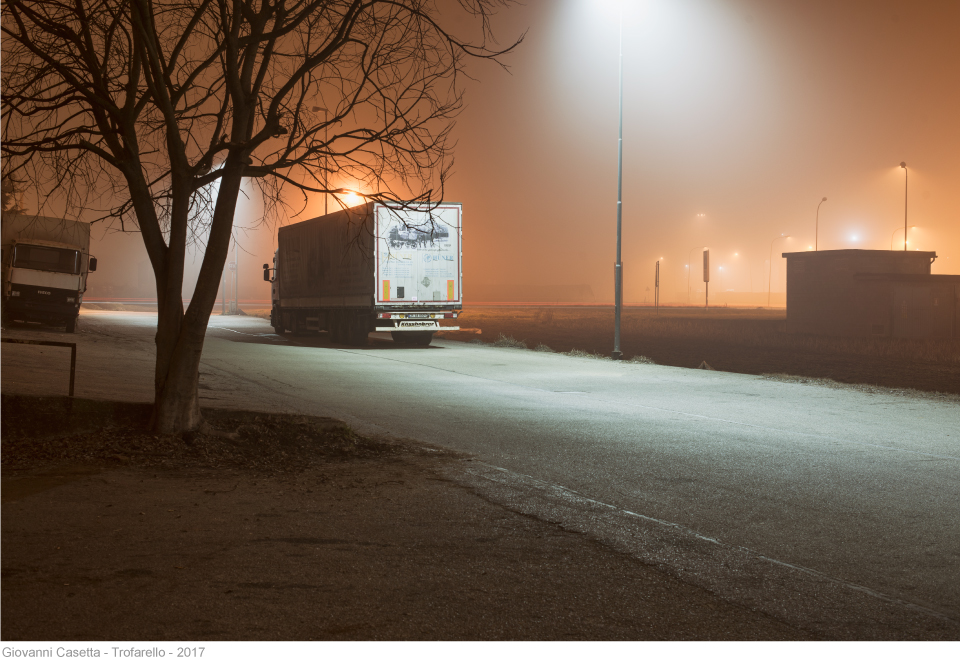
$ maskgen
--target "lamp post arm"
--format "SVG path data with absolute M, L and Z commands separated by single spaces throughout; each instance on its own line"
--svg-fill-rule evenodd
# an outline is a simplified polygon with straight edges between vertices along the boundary
M 816 214 L 815 237 L 815 251 L 818 251 L 818 229 L 819 209 L 823 202 L 828 201 L 824 197 L 818 205 Z

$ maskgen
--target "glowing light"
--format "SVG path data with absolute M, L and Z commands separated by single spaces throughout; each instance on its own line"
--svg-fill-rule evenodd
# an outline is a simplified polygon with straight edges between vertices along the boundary
M 364 198 L 359 194 L 348 189 L 346 192 L 339 195 L 340 199 L 348 208 L 360 205 L 360 204 L 364 203 Z

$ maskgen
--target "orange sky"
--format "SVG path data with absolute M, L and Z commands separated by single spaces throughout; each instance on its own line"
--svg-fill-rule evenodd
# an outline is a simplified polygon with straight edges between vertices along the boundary
M 772 290 L 784 291 L 781 252 L 805 249 L 813 244 L 816 207 L 821 198 L 819 248 L 890 249 L 891 234 L 903 226 L 903 160 L 910 166 L 909 216 L 911 247 L 939 253 L 932 272 L 960 274 L 960 2 L 693 0 L 629 2 L 623 18 L 624 60 L 623 254 L 626 302 L 642 300 L 653 279 L 654 262 L 662 257 L 662 301 L 681 300 L 686 294 L 686 262 L 692 249 L 698 280 L 700 248 L 710 246 L 714 267 L 725 266 L 722 285 L 714 274 L 710 290 L 765 291 L 771 240 L 785 232 L 793 238 L 775 244 Z M 479 79 L 467 86 L 467 106 L 457 125 L 456 173 L 446 199 L 464 203 L 464 296 L 542 285 L 588 286 L 597 301 L 612 301 L 616 230 L 617 82 L 617 3 L 580 0 L 530 0 L 500 14 L 494 25 L 503 44 L 528 29 L 527 39 L 509 59 L 511 75 L 483 62 L 469 70 Z M 264 229 L 243 237 L 241 298 L 269 298 L 259 268 L 272 252 L 275 233 Z M 100 243 L 103 286 L 136 270 L 137 241 L 110 237 Z M 247 214 L 255 217 L 257 204 L 250 202 Z

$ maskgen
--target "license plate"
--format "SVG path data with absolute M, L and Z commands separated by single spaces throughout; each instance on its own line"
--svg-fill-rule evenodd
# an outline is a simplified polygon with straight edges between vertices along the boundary
M 433 328 L 440 327 L 438 323 L 434 321 L 400 321 L 399 327 L 404 328 Z

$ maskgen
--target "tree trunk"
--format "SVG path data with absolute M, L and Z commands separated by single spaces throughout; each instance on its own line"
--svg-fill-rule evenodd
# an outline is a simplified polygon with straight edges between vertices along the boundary
M 156 339 L 155 401 L 151 426 L 156 433 L 173 434 L 196 431 L 202 422 L 198 391 L 200 362 L 207 326 L 214 305 L 229 247 L 237 198 L 239 194 L 243 166 L 229 163 L 224 169 L 210 231 L 196 287 L 188 309 L 184 312 L 182 298 L 183 249 L 175 249 L 167 252 L 171 262 L 165 264 L 166 281 L 158 281 L 158 325 Z M 171 232 L 171 243 L 179 238 Z
M 172 353 L 166 362 L 166 372 L 162 374 L 163 385 L 156 392 L 153 416 L 153 428 L 156 433 L 167 434 L 189 432 L 197 429 L 201 422 L 198 391 L 199 375 L 199 367 L 203 344 L 205 325 L 197 333 L 196 328 L 187 327 L 193 324 L 184 319 L 181 324 L 180 336 Z M 160 368 L 158 355 L 158 378 Z

